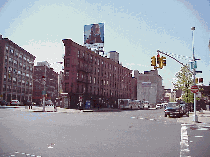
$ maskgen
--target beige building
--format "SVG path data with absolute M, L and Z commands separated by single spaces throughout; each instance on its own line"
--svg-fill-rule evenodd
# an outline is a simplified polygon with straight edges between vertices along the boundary
M 145 73 L 139 73 L 138 69 L 137 71 L 136 69 L 134 72 L 134 77 L 137 78 L 137 99 L 140 100 L 148 101 L 152 104 L 154 105 L 158 103 L 162 100 L 164 91 L 162 84 L 162 77 L 159 75 L 157 70 L 145 71 L 143 72 Z

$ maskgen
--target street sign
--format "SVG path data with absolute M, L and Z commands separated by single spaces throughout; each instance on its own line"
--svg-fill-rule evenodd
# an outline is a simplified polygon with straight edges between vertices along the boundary
M 197 93 L 199 91 L 198 86 L 194 85 L 191 87 L 191 91 L 194 93 Z

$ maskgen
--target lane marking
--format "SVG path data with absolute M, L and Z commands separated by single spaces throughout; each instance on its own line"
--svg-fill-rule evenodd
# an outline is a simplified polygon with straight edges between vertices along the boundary
M 185 125 L 181 125 L 181 133 L 180 148 L 180 157 L 190 156 L 189 155 L 189 151 L 190 153 L 188 141 L 187 126 Z
M 204 137 L 202 136 L 193 136 L 196 137 Z

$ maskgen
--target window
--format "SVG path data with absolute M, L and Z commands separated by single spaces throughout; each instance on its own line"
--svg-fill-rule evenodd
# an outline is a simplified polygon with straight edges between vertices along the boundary
M 7 45 L 6 47 L 6 51 L 8 54 L 8 49 L 9 49 Z
M 79 74 L 77 72 L 77 81 L 79 78 Z
M 94 85 L 96 82 L 96 78 L 94 76 Z
M 80 56 L 80 51 L 78 49 L 78 59 Z
M 70 58 L 67 58 L 66 61 L 66 67 L 70 67 Z
M 11 54 L 14 54 L 14 50 L 12 49 L 10 49 Z

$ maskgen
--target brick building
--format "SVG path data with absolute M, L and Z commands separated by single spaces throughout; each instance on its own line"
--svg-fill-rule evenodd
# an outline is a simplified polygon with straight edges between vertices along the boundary
M 131 74 L 132 70 L 122 66 L 119 62 L 119 53 L 114 51 L 110 52 L 110 58 L 104 57 L 94 52 L 89 49 L 74 42 L 70 39 L 64 39 L 63 42 L 65 47 L 64 68 L 64 78 L 63 89 L 65 93 L 69 93 L 70 99 L 70 108 L 78 108 L 79 102 L 79 96 L 82 102 L 83 108 L 86 100 L 90 100 L 91 107 L 95 107 L 99 106 L 104 107 L 108 107 L 110 106 L 117 107 L 117 99 L 122 98 L 128 98 L 134 97 L 135 93 L 133 91 L 135 87 L 130 86 L 135 83 L 135 79 L 132 78 Z
M 43 93 L 44 89 L 44 83 L 45 85 L 46 93 L 45 98 L 47 100 L 51 100 L 54 102 L 58 96 L 58 73 L 53 70 L 53 68 L 50 68 L 50 66 L 48 62 L 46 61 L 42 62 L 38 62 L 36 67 L 35 65 L 34 67 L 34 71 L 33 88 L 33 102 L 35 102 L 39 105 L 41 104 L 43 100 L 43 96 L 45 93 Z M 46 72 L 46 76 L 45 74 Z
M 0 94 L 0 98 L 9 102 L 12 100 L 18 100 L 21 102 L 23 102 L 27 100 L 32 100 L 33 76 L 33 68 L 34 64 L 35 56 L 34 56 L 19 46 L 7 38 L 2 38 L 1 34 L 0 37 Z

